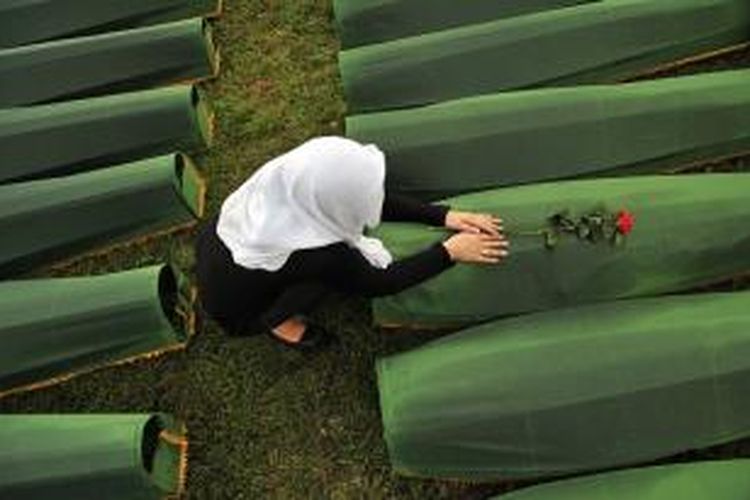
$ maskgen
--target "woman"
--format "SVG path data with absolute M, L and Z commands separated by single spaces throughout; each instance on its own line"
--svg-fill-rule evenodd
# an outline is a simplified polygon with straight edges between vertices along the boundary
M 197 272 L 201 300 L 205 310 L 230 334 L 241 335 L 264 332 L 287 345 L 299 348 L 312 348 L 322 346 L 329 338 L 321 329 L 307 323 L 305 317 L 333 290 L 373 297 L 397 293 L 436 275 L 458 262 L 495 264 L 508 255 L 508 243 L 501 234 L 500 219 L 487 215 L 450 211 L 448 207 L 426 204 L 385 193 L 385 157 L 377 147 L 337 137 L 325 137 L 311 140 L 266 164 L 225 200 L 219 215 L 200 230 L 197 242 Z M 364 230 L 378 225 L 382 221 L 408 221 L 446 227 L 461 232 L 407 259 L 395 261 L 380 241 L 363 235 Z

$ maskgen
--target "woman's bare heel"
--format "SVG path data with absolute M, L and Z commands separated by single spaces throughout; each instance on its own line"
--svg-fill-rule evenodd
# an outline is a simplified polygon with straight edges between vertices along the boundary
M 272 329 L 272 333 L 277 337 L 284 342 L 291 344 L 297 343 L 301 341 L 305 333 L 307 326 L 305 322 L 300 317 L 294 317 L 289 319 Z
M 285 321 L 276 327 L 268 330 L 270 336 L 277 341 L 289 347 L 303 351 L 317 351 L 329 346 L 335 341 L 335 337 L 318 325 L 308 323 L 305 318 L 299 317 L 294 317 Z

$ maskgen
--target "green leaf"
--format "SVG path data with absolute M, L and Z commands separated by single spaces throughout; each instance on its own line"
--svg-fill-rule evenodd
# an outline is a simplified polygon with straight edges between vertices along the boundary
M 583 223 L 579 223 L 576 228 L 577 237 L 583 240 L 584 240 L 589 238 L 591 234 L 591 229 L 587 224 Z
M 557 232 L 552 230 L 544 232 L 545 242 L 545 248 L 552 250 L 556 247 L 559 242 L 559 236 Z
M 615 231 L 614 238 L 614 244 L 617 246 L 623 246 L 625 243 L 626 239 L 625 235 L 624 235 L 618 231 Z

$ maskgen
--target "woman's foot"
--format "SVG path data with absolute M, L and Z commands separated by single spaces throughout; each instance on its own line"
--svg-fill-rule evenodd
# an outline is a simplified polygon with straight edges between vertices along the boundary
M 301 317 L 294 317 L 289 319 L 272 329 L 272 333 L 283 342 L 291 344 L 297 343 L 301 341 L 305 333 L 307 326 L 306 322 Z
M 303 317 L 294 317 L 285 321 L 271 330 L 270 333 L 273 338 L 287 346 L 300 350 L 308 351 L 319 350 L 331 344 L 333 340 L 333 336 L 320 326 L 308 323 Z

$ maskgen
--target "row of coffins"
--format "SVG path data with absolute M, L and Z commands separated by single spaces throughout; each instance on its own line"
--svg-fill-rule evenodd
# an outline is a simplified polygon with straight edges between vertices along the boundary
M 181 349 L 196 330 L 195 288 L 172 266 L 156 266 L 103 275 L 47 279 L 18 279 L 31 270 L 90 249 L 189 225 L 204 214 L 206 183 L 189 155 L 211 144 L 214 115 L 194 84 L 217 75 L 220 60 L 206 18 L 218 14 L 221 2 L 172 0 L 113 2 L 78 0 L 43 2 L 22 0 L 0 7 L 0 226 L 3 235 L 0 252 L 0 342 L 0 397 L 41 388 L 89 371 Z M 185 429 L 170 416 L 149 415 L 0 415 L 0 461 L 5 472 L 0 479 L 0 496 L 11 498 L 161 498 L 182 494 L 187 463 Z
M 342 51 L 339 64 L 350 111 L 365 112 L 422 105 L 458 98 L 509 90 L 623 80 L 679 61 L 748 43 L 750 28 L 750 4 L 743 0 L 599 0 L 591 2 L 567 2 L 579 4 L 568 8 L 555 5 L 563 2 L 543 2 L 545 10 L 531 15 L 498 18 L 487 12 L 490 21 L 431 32 L 381 43 L 375 43 Z M 434 9 L 413 5 L 427 3 L 401 0 L 393 2 L 362 0 L 354 3 L 378 3 L 392 9 L 394 17 L 409 18 L 419 25 L 424 12 Z M 462 3 L 450 2 L 445 14 L 466 8 Z M 507 5 L 526 5 L 526 0 L 493 3 Z M 367 11 L 374 18 L 369 21 L 374 26 L 378 15 L 375 9 Z M 344 28 L 355 18 L 349 16 L 341 20 Z M 476 2 L 478 11 L 487 2 Z
M 388 159 L 387 188 L 463 210 L 498 214 L 511 244 L 511 257 L 495 268 L 456 265 L 436 278 L 403 293 L 374 301 L 374 320 L 382 327 L 464 329 L 414 350 L 381 359 L 376 366 L 384 432 L 393 467 L 404 475 L 486 481 L 550 478 L 632 466 L 750 436 L 750 409 L 742 390 L 749 382 L 750 292 L 677 295 L 740 276 L 750 270 L 750 177 L 739 169 L 725 174 L 659 175 L 741 157 L 750 151 L 750 71 L 738 70 L 626 83 L 631 78 L 746 47 L 750 40 L 750 4 L 741 0 L 602 0 L 476 1 L 336 0 L 334 6 L 342 37 L 340 67 L 349 109 L 346 134 L 357 140 L 379 144 Z M 508 499 L 745 499 L 750 493 L 745 460 L 627 470 L 542 485 L 508 495 Z M 400 258 L 447 237 L 448 232 L 409 224 L 386 224 L 375 233 Z

